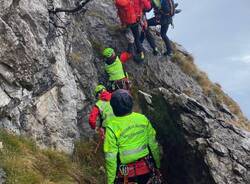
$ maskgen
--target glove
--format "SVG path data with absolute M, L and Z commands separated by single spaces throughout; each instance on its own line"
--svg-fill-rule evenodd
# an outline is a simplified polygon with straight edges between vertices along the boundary
M 147 30 L 148 26 L 147 20 L 143 20 L 142 23 L 142 28 L 143 30 Z

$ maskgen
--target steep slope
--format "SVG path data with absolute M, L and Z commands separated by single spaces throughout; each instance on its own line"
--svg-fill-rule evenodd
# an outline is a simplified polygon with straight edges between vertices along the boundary
M 72 153 L 74 148 L 74 141 L 82 137 L 93 136 L 87 124 L 87 115 L 90 107 L 94 100 L 92 93 L 94 86 L 99 82 L 105 82 L 104 66 L 100 57 L 100 50 L 107 46 L 112 46 L 119 52 L 125 49 L 127 44 L 119 27 L 119 23 L 112 2 L 107 0 L 93 1 L 86 6 L 88 10 L 85 14 L 81 13 L 71 15 L 59 14 L 62 20 L 68 22 L 66 36 L 56 37 L 56 30 L 49 21 L 61 24 L 59 19 L 47 11 L 51 1 L 41 0 L 15 0 L 11 1 L 3 0 L 0 4 L 0 95 L 0 127 L 4 128 L 15 133 L 30 136 L 42 147 L 48 147 Z M 213 97 L 207 95 L 204 90 L 194 78 L 184 73 L 182 69 L 175 63 L 160 56 L 154 57 L 145 43 L 145 49 L 147 53 L 145 63 L 140 65 L 130 61 L 125 65 L 133 84 L 133 93 L 138 105 L 137 108 L 149 116 L 159 133 L 159 139 L 163 147 L 164 153 L 163 162 L 164 174 L 169 182 L 174 184 L 185 183 L 189 184 L 208 183 L 250 183 L 250 133 L 235 127 L 228 122 L 237 122 L 238 118 L 222 103 L 216 103 Z M 75 2 L 64 0 L 53 0 L 54 7 L 73 7 Z M 185 52 L 182 48 L 176 47 L 176 55 Z M 137 93 L 139 89 L 151 95 L 143 95 Z M 174 58 L 179 61 L 179 57 Z
M 33 143 L 35 142 L 21 136 L 10 135 L 4 131 L 0 131 L 0 139 L 4 139 L 4 147 L 0 149 L 0 166 L 5 170 L 0 169 L 0 183 L 8 183 L 29 184 L 33 183 L 36 184 L 40 183 L 59 184 L 72 184 L 79 183 L 77 184 L 94 183 L 103 184 L 105 179 L 103 163 L 103 156 L 101 150 L 94 155 L 92 151 L 96 148 L 92 141 L 76 141 L 75 148 L 73 155 L 68 155 L 64 153 L 49 149 L 41 150 Z

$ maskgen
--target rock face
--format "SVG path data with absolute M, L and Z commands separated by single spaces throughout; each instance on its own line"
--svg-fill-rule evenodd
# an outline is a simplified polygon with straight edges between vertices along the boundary
M 119 27 L 117 16 L 111 1 L 103 0 L 93 1 L 88 4 L 86 13 L 80 12 L 74 15 L 58 14 L 59 20 L 55 15 L 47 13 L 50 6 L 59 7 L 73 7 L 76 1 L 60 0 L 32 0 L 0 0 L 0 127 L 16 133 L 30 136 L 42 147 L 50 147 L 72 153 L 75 140 L 82 136 L 90 136 L 91 132 L 87 122 L 87 115 L 94 100 L 92 92 L 97 83 L 106 81 L 99 50 L 107 46 L 113 46 L 119 52 L 125 49 L 127 44 Z M 205 96 L 200 86 L 190 77 L 183 73 L 177 65 L 161 56 L 154 57 L 149 47 L 145 43 L 146 59 L 144 64 L 137 64 L 132 61 L 128 62 L 125 67 L 133 83 L 133 91 L 141 90 L 149 94 L 145 100 L 144 95 L 139 95 L 140 108 L 152 121 L 159 133 L 159 139 L 163 147 L 164 153 L 163 161 L 164 175 L 170 184 L 210 184 L 249 183 L 250 177 L 250 140 L 249 133 L 229 125 L 227 121 L 234 121 L 234 115 L 224 108 L 218 108 L 209 97 Z M 55 28 L 52 23 L 65 26 L 68 33 L 58 37 L 58 33 L 65 29 Z M 192 91 L 191 97 L 185 95 L 186 91 Z M 188 53 L 179 47 L 180 52 Z M 60 19 L 67 23 L 62 23 Z
M 6 175 L 4 171 L 2 171 L 4 170 L 0 168 L 0 184 L 4 184 L 5 183 Z
M 158 136 L 164 151 L 163 162 L 167 164 L 163 168 L 168 179 L 169 183 L 179 184 L 184 183 L 197 183 L 202 184 L 223 183 L 236 183 L 242 184 L 250 182 L 249 178 L 250 174 L 249 168 L 250 160 L 250 154 L 249 150 L 250 142 L 250 133 L 239 129 L 231 125 L 224 120 L 216 118 L 212 112 L 205 106 L 194 99 L 189 97 L 183 93 L 169 89 L 161 88 L 153 90 L 151 103 L 142 95 L 140 95 L 144 113 L 151 119 L 158 131 Z

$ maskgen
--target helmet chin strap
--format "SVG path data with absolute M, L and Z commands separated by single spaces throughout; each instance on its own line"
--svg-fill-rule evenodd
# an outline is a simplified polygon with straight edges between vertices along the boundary
M 105 63 L 109 65 L 113 63 L 115 61 L 116 57 L 116 55 L 114 53 L 110 58 L 106 58 L 105 61 Z

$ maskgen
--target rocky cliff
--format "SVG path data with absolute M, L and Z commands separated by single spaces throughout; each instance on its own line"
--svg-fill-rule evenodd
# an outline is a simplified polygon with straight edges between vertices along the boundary
M 43 148 L 49 147 L 70 153 L 74 150 L 74 141 L 82 137 L 89 137 L 92 133 L 87 124 L 87 115 L 94 100 L 92 93 L 93 89 L 97 83 L 101 82 L 105 83 L 106 78 L 100 56 L 100 50 L 106 46 L 113 46 L 118 53 L 126 48 L 127 44 L 119 27 L 119 23 L 112 2 L 107 0 L 99 0 L 90 2 L 86 7 L 87 11 L 81 11 L 72 15 L 61 13 L 57 16 L 48 12 L 48 7 L 75 7 L 75 1 L 63 0 L 32 0 L 0 0 L 0 127 L 15 133 L 31 137 Z M 146 58 L 144 63 L 140 64 L 130 61 L 125 65 L 133 84 L 133 94 L 137 104 L 137 108 L 148 116 L 158 131 L 158 137 L 163 148 L 163 167 L 164 175 L 170 184 L 213 184 L 245 184 L 250 182 L 250 133 L 228 123 L 237 121 L 237 116 L 231 112 L 224 104 L 216 104 L 213 98 L 206 95 L 203 89 L 196 80 L 184 73 L 177 64 L 161 56 L 154 57 L 145 42 Z M 176 52 L 188 57 L 188 53 L 177 45 Z

